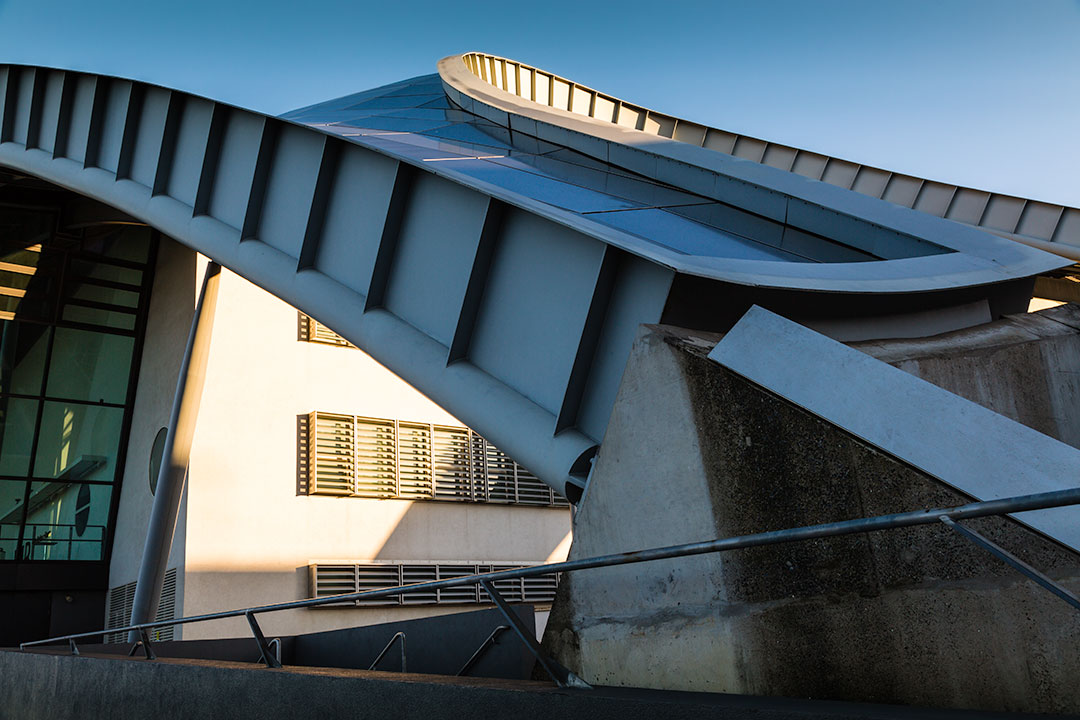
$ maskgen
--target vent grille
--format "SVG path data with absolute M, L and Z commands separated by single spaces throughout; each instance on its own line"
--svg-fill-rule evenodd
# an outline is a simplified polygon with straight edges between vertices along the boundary
M 332 564 L 317 564 L 310 566 L 311 595 L 318 598 L 368 590 L 383 589 L 443 579 L 464 577 L 487 572 L 513 569 L 522 565 L 460 564 L 415 564 L 373 563 L 352 565 Z M 407 591 L 398 596 L 366 600 L 361 599 L 344 601 L 321 607 L 337 607 L 346 606 L 371 607 L 405 605 L 468 604 L 492 604 L 491 599 L 478 583 L 456 587 L 424 590 Z M 550 573 L 542 576 L 495 581 L 495 588 L 509 602 L 523 602 L 535 604 L 548 604 L 554 601 L 559 579 L 558 574 Z
M 303 313 L 298 311 L 298 340 L 347 347 L 356 349 L 354 345 L 324 325 Z
M 123 627 L 129 625 L 137 583 L 132 582 L 110 590 L 107 598 L 106 619 L 106 629 Z M 176 579 L 177 575 L 176 568 L 167 571 L 164 579 L 160 601 L 154 621 L 175 620 Z M 174 626 L 153 629 L 150 635 L 152 641 L 169 641 L 174 639 Z M 119 644 L 127 642 L 127 632 L 105 633 L 104 640 L 105 644 L 115 643 Z
M 299 447 L 308 447 L 308 494 L 347 495 L 370 498 L 480 502 L 568 508 L 569 502 L 481 436 L 466 428 L 337 414 L 317 411 L 310 413 Z

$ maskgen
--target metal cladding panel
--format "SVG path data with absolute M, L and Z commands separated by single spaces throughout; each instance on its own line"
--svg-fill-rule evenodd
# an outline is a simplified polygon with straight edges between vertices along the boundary
M 984 213 L 990 196 L 987 192 L 965 188 L 959 188 L 956 192 L 945 216 L 951 220 L 968 224 L 977 224 Z
M 98 150 L 95 165 L 114 173 L 117 171 L 132 88 L 132 82 L 114 79 L 108 82 L 101 124 Z
M 79 162 L 85 161 L 97 84 L 98 80 L 95 76 L 87 75 L 79 75 L 75 85 L 67 144 L 64 155 Z
M 852 190 L 874 197 L 881 197 L 891 176 L 891 173 L 879 169 L 863 166 L 858 172 L 852 186 Z
M 451 344 L 486 216 L 488 198 L 474 191 L 430 174 L 420 174 L 413 183 L 398 237 L 385 298 L 385 307 L 447 347 Z
M 24 68 L 14 73 L 13 77 L 17 83 L 16 87 L 14 117 L 14 126 L 10 136 L 14 142 L 25 145 L 28 138 L 35 77 L 35 70 L 30 68 Z
M 324 138 L 317 134 L 286 124 L 281 129 L 276 145 L 272 168 L 267 184 L 258 231 L 259 239 L 292 257 L 299 258 L 322 157 Z
M 1033 201 L 1028 201 L 1019 221 L 1016 231 L 1019 234 L 1050 240 L 1062 213 L 1061 207 L 1045 203 Z
M 198 98 L 188 97 L 185 101 L 171 156 L 171 164 L 168 185 L 168 194 L 187 205 L 194 207 L 208 138 L 213 110 L 213 103 Z
M 603 325 L 592 361 L 587 387 L 578 410 L 577 425 L 581 431 L 598 442 L 602 440 L 638 328 L 643 323 L 659 323 L 674 275 L 673 271 L 629 254 L 620 254 L 616 277 L 606 309 Z
M 327 203 L 321 238 L 314 262 L 314 268 L 347 287 L 366 288 L 375 263 L 397 172 L 398 162 L 377 153 L 356 147 L 346 146 L 342 151 Z
M 985 210 L 980 224 L 989 228 L 1009 233 L 1014 232 L 1018 224 L 1025 205 L 1025 200 L 1015 197 L 1000 195 L 992 195 Z
M 828 157 L 823 155 L 800 150 L 797 154 L 790 171 L 800 175 L 816 180 L 820 180 L 828 161 Z
M 208 211 L 211 216 L 238 230 L 242 229 L 260 145 L 263 121 L 258 115 L 237 110 L 229 112 L 224 131 Z
M 42 104 L 41 125 L 38 132 L 38 147 L 51 153 L 54 151 L 65 79 L 65 73 L 61 71 L 50 71 L 47 76 L 44 95 Z
M 474 363 L 553 414 L 560 410 L 566 385 L 574 362 L 603 257 L 604 244 L 523 211 L 510 210 L 505 218 L 500 239 L 493 258 L 470 349 L 469 356 Z
M 1074 238 L 1080 238 L 1080 209 L 1074 208 L 1066 208 L 1063 213 L 1058 225 L 1054 238 L 1057 241 L 1065 241 L 1066 238 L 1073 239 L 1072 242 L 1080 245 Z
M 135 138 L 131 165 L 129 173 L 131 179 L 148 188 L 153 188 L 158 165 L 164 131 L 171 95 L 168 91 L 158 88 L 149 88 L 144 93 Z
M 924 183 L 922 179 L 900 174 L 893 174 L 887 184 L 881 199 L 906 207 L 911 208 L 916 200 Z
M 956 193 L 956 187 L 933 181 L 926 181 L 922 186 L 913 205 L 914 209 L 935 216 L 944 216 Z

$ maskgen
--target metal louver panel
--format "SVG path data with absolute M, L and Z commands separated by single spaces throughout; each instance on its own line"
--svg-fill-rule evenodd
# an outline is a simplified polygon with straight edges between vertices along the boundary
M 365 497 L 389 498 L 397 496 L 396 430 L 394 421 L 365 418 L 355 418 L 355 473 L 356 479 L 354 494 Z
M 357 565 L 357 591 L 373 590 L 401 585 L 401 566 L 394 564 Z M 355 604 L 363 607 L 394 605 L 398 605 L 402 602 L 399 597 L 389 597 L 366 600 L 356 600 Z
M 515 477 L 515 462 L 495 447 L 485 441 L 485 468 L 486 472 L 484 477 L 487 487 L 487 497 L 489 502 L 498 503 L 513 503 L 517 501 L 517 497 Z
M 123 627 L 129 625 L 137 582 L 131 582 L 110 590 L 107 598 L 106 621 L 106 629 Z M 175 620 L 175 611 L 177 576 L 176 568 L 167 569 L 163 584 L 161 596 L 154 621 Z M 151 634 L 151 640 L 169 641 L 174 639 L 174 626 L 154 629 Z M 102 642 L 108 644 L 121 644 L 127 642 L 128 632 L 106 633 Z
M 310 566 L 311 595 L 318 598 L 369 590 L 386 589 L 443 579 L 465 577 L 485 572 L 513 569 L 524 565 L 408 563 L 378 563 L 364 564 L 317 564 Z M 491 604 L 490 599 L 478 582 L 462 586 L 437 589 L 406 591 L 399 596 L 367 600 L 347 600 L 322 607 L 360 606 L 367 607 L 406 605 L 467 604 Z M 496 581 L 496 588 L 508 601 L 544 604 L 553 602 L 558 584 L 558 574 L 548 574 L 539 577 Z
M 474 472 L 470 449 L 470 431 L 466 428 L 435 426 L 433 433 L 434 482 L 434 498 L 445 500 L 473 500 L 473 481 Z
M 433 497 L 432 455 L 431 426 L 417 423 L 398 422 L 398 496 L 405 499 L 429 499 Z
M 469 428 L 329 413 L 316 411 L 309 414 L 306 443 L 308 448 L 308 494 L 352 495 L 360 497 L 415 500 L 439 500 L 569 507 L 569 503 L 514 460 Z
M 439 603 L 478 603 L 478 584 L 446 588 L 439 589 Z M 477 574 L 478 570 L 477 566 L 465 565 L 438 565 L 439 579 L 462 577 Z
M 434 565 L 402 565 L 402 585 L 433 581 L 438 579 L 438 567 Z M 403 605 L 429 604 L 436 604 L 438 600 L 438 590 L 422 590 L 405 593 L 401 596 Z
M 315 412 L 309 414 L 309 478 L 308 493 L 347 495 L 352 494 L 353 490 L 355 447 L 355 422 L 352 416 Z
M 299 338 L 304 341 L 345 347 L 356 348 L 353 344 L 329 328 L 303 313 L 298 311 Z

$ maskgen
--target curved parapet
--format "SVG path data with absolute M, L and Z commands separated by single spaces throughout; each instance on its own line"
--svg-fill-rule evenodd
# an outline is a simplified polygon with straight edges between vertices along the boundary
M 586 118 L 622 131 L 613 136 L 636 148 L 692 163 L 694 157 L 632 136 L 636 134 L 702 148 L 856 192 L 937 217 L 949 219 L 1080 261 L 1080 209 L 920 178 L 695 123 L 633 104 L 526 64 L 480 52 L 445 58 L 440 69 L 448 86 L 488 105 L 499 120 L 522 109 L 520 101 L 548 111 L 535 117 L 570 130 L 581 130 L 573 121 Z M 606 159 L 641 172 L 649 172 L 649 162 L 640 158 L 611 156 Z M 532 113 L 521 114 L 519 124 L 532 128 L 526 120 Z M 587 153 L 589 142 L 581 142 L 578 149 Z M 541 138 L 548 134 L 541 128 L 535 131 Z
M 754 301 L 795 317 L 856 318 L 877 326 L 883 316 L 966 308 L 948 322 L 970 324 L 1018 307 L 1030 294 L 1031 276 L 1062 265 L 1060 259 L 980 232 L 834 188 L 802 195 L 773 187 L 791 182 L 788 172 L 750 182 L 730 173 L 703 186 L 700 169 L 670 177 L 633 175 L 582 150 L 584 134 L 543 141 L 507 131 L 519 122 L 504 113 L 501 126 L 451 105 L 443 88 L 455 78 L 426 75 L 275 118 L 160 86 L 117 78 L 37 67 L 0 66 L 0 163 L 104 202 L 212 258 L 339 332 L 572 499 L 604 432 L 633 340 L 641 323 L 666 322 L 723 331 Z M 467 98 L 452 88 L 450 95 L 460 106 Z

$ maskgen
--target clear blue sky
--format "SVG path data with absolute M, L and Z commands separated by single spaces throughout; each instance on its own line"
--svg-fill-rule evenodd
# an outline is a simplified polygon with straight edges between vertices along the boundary
M 873 0 L 698 2 L 510 2 L 309 2 L 270 0 L 260 3 L 195 0 L 181 2 L 102 0 L 0 0 L 0 61 L 76 68 L 148 80 L 273 113 L 433 71 L 438 58 L 453 53 L 478 49 L 522 60 L 631 101 L 707 124 L 937 179 L 1080 206 L 1080 0 Z

